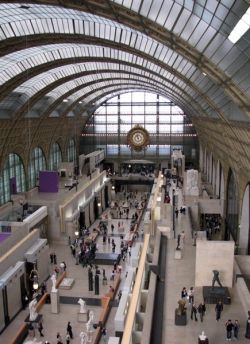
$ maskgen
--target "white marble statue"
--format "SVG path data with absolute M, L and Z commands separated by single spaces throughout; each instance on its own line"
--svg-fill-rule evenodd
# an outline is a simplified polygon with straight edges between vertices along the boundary
M 204 340 L 208 337 L 206 336 L 204 331 L 203 330 L 200 336 L 199 334 L 199 338 L 200 340 Z
M 86 304 L 86 302 L 82 299 L 81 298 L 78 300 L 78 304 L 80 304 L 80 313 L 87 313 Z
M 186 194 L 188 195 L 195 196 L 199 196 L 198 178 L 198 171 L 192 169 L 187 171 L 187 177 L 186 190 Z
M 88 339 L 88 337 L 86 333 L 82 331 L 79 336 L 80 336 L 81 341 L 80 344 L 86 344 Z
M 94 316 L 94 312 L 91 310 L 89 313 L 89 319 L 87 323 L 86 324 L 86 328 L 87 332 L 92 332 L 93 330 Z
M 52 274 L 51 279 L 52 283 L 52 287 L 51 292 L 56 292 L 57 291 L 56 286 L 56 281 L 57 283 L 56 279 L 56 275 L 54 274 Z
M 89 316 L 89 322 L 90 320 L 93 325 L 94 322 L 94 312 L 91 310 L 90 309 Z
M 35 299 L 33 299 L 29 304 L 29 310 L 30 314 L 29 319 L 31 321 L 35 321 L 38 315 L 38 313 L 36 311 L 37 300 Z

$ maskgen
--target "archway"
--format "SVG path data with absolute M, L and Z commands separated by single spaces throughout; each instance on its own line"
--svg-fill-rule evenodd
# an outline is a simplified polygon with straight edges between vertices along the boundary
M 246 254 L 250 255 L 250 215 L 249 217 L 250 211 L 250 184 L 249 182 L 245 190 L 242 205 L 241 212 L 241 216 L 239 228 L 239 253 L 242 254 Z
M 234 175 L 231 169 L 229 171 L 227 187 L 227 200 L 226 207 L 225 236 L 225 240 L 230 240 L 231 236 L 233 238 L 235 242 L 237 242 L 238 236 L 238 219 L 239 215 L 238 202 L 238 188 L 236 180 Z

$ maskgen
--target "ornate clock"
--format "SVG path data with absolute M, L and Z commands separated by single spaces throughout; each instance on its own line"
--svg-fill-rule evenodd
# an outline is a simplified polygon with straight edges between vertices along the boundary
M 148 146 L 150 142 L 149 135 L 148 131 L 142 127 L 138 125 L 137 125 L 128 132 L 127 137 L 127 142 L 131 149 L 135 150 L 136 151 L 140 151 L 147 147 Z

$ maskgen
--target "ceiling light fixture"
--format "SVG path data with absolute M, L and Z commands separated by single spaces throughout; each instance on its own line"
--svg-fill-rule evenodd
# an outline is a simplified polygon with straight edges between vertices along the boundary
M 201 73 L 205 76 L 208 75 L 204 72 Z
M 63 99 L 63 102 L 68 102 L 68 99 Z
M 235 26 L 233 30 L 231 32 L 228 38 L 234 45 L 248 30 L 250 26 L 250 6 L 248 9 Z

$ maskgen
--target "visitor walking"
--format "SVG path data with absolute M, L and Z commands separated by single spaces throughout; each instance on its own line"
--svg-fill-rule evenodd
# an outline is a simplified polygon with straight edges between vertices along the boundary
M 194 301 L 194 291 L 193 287 L 190 287 L 189 291 L 188 289 L 188 296 L 189 304 L 192 304 Z
M 71 339 L 73 339 L 73 335 L 71 323 L 69 322 L 68 321 L 67 328 L 67 333 L 69 334 Z
M 233 328 L 234 338 L 237 339 L 238 339 L 239 330 L 240 326 L 238 320 L 235 320 L 234 325 L 233 323 Z
M 221 301 L 220 301 L 216 304 L 215 308 L 216 314 L 216 321 L 220 321 L 219 320 L 221 316 L 221 312 L 223 311 L 223 305 Z
M 62 338 L 59 332 L 58 332 L 56 337 L 57 339 L 57 344 L 63 344 L 62 339 Z
M 226 332 L 227 332 L 226 336 L 226 340 L 227 340 L 231 341 L 232 339 L 232 331 L 234 326 L 233 325 L 232 321 L 230 319 L 226 322 L 225 327 L 226 325 Z
M 70 344 L 70 338 L 71 340 L 70 335 L 67 331 L 66 338 L 65 337 L 66 341 L 66 344 Z
M 196 303 L 193 303 L 191 309 L 191 318 L 193 321 L 193 315 L 195 319 L 195 321 L 199 320 L 197 318 L 197 308 L 195 304 Z
M 200 303 L 198 307 L 198 314 L 199 312 L 201 322 L 203 322 L 203 318 L 205 314 L 206 310 L 206 307 L 204 302 L 202 303 Z

